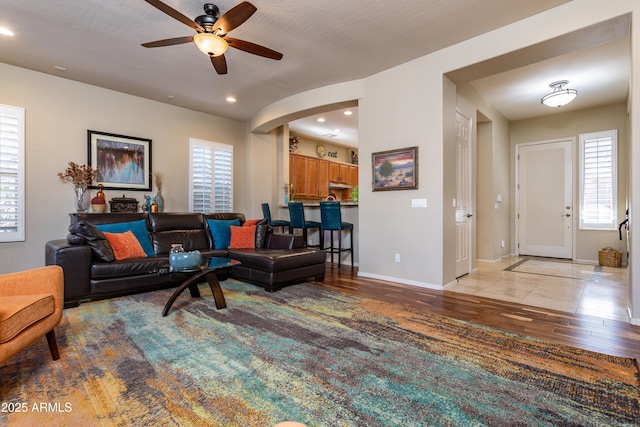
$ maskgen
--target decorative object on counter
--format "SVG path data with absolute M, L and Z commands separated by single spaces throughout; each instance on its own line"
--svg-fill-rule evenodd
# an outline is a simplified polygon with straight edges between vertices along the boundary
M 356 151 L 351 151 L 351 163 L 355 165 L 359 164 L 358 163 L 358 153 L 354 152 Z
M 358 201 L 358 195 L 359 193 L 358 186 L 354 186 L 350 194 L 351 196 L 351 201 L 355 203 L 359 202 Z
M 91 199 L 91 204 L 92 212 L 97 213 L 104 213 L 106 210 L 106 200 L 105 195 L 103 191 L 103 186 L 101 183 L 98 187 L 98 191 L 93 199 Z
M 290 186 L 289 184 L 285 182 L 283 185 L 284 197 L 284 204 L 285 206 L 288 205 L 290 199 L 289 198 L 289 194 Z
M 293 184 L 289 184 L 289 200 L 290 202 L 294 200 L 295 192 L 295 188 Z
M 97 213 L 104 213 L 106 210 L 106 202 L 104 198 L 102 197 L 97 196 L 91 199 L 91 206 L 92 212 Z
M 418 189 L 418 146 L 372 153 L 373 191 L 406 190 Z
M 297 136 L 293 137 L 290 137 L 289 140 L 289 152 L 294 154 L 297 153 L 298 153 L 298 147 L 300 140 L 301 139 Z
M 151 202 L 151 198 L 149 195 L 145 194 L 144 193 L 143 198 L 144 201 L 141 207 L 142 211 L 146 213 L 150 213 L 152 204 Z
M 83 213 L 88 211 L 91 199 L 89 187 L 96 177 L 98 172 L 97 170 L 88 165 L 80 165 L 73 162 L 69 162 L 67 167 L 64 172 L 59 172 L 58 177 L 64 182 L 69 182 L 74 184 L 74 191 L 76 208 L 76 212 Z
M 163 181 L 163 177 L 162 173 L 158 172 L 154 172 L 154 176 L 155 182 L 157 188 L 157 192 L 153 200 L 157 206 L 157 212 L 164 212 L 164 199 L 162 193 Z
M 151 139 L 141 138 L 88 130 L 88 143 L 89 165 L 96 167 L 98 172 L 95 181 L 104 185 L 104 188 L 152 191 L 151 176 Z
M 109 201 L 110 207 L 110 212 L 114 213 L 119 212 L 130 212 L 134 213 L 138 211 L 138 206 L 139 202 L 133 198 L 126 198 L 124 194 L 121 198 L 113 198 Z

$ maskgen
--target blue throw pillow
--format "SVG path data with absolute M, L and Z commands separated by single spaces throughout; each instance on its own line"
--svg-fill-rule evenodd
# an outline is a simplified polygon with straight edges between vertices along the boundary
M 116 233 L 123 233 L 129 231 L 131 231 L 137 239 L 147 256 L 154 256 L 155 254 L 148 232 L 146 225 L 146 220 L 142 219 L 137 221 L 114 223 L 110 224 L 99 224 L 94 226 L 103 232 Z
M 213 240 L 214 249 L 226 249 L 230 246 L 231 232 L 230 228 L 232 225 L 236 226 L 240 226 L 240 220 L 236 218 L 237 219 L 231 220 L 219 220 L 207 219 L 208 226 Z

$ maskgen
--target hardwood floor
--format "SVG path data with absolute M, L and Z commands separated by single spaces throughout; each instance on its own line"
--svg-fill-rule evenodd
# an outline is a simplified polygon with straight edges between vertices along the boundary
M 488 326 L 507 331 L 526 335 L 550 342 L 569 345 L 615 356 L 640 358 L 640 327 L 623 322 L 579 314 L 569 313 L 449 291 L 441 291 L 365 278 L 357 276 L 357 269 L 343 265 L 339 270 L 335 264 L 327 263 L 325 280 L 316 284 L 349 294 L 393 303 L 400 308 L 408 307 L 426 312 L 432 312 L 477 324 Z

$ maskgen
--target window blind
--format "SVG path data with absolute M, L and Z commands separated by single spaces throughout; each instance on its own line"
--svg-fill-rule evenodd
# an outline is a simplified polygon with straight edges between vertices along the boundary
M 594 229 L 615 230 L 617 223 L 617 132 L 613 130 L 580 135 L 581 181 L 581 204 L 580 227 L 584 229 Z
M 7 106 L 0 106 L 0 242 L 24 241 L 24 117 L 24 110 L 20 108 Z
M 232 200 L 233 182 L 232 177 L 233 147 L 229 145 L 197 140 L 191 140 L 190 145 L 191 157 L 190 168 L 191 172 L 190 205 L 190 210 L 194 212 L 232 212 Z

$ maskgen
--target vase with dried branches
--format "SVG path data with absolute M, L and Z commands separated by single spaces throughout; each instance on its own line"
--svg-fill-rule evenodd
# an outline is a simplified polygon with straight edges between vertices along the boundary
M 153 199 L 155 201 L 157 208 L 157 212 L 164 212 L 164 199 L 162 194 L 163 178 L 162 173 L 158 172 L 154 172 L 154 177 L 157 189 L 157 193 Z
M 61 181 L 74 184 L 74 191 L 76 206 L 76 211 L 79 213 L 83 213 L 88 211 L 91 200 L 89 186 L 97 176 L 98 170 L 88 165 L 80 165 L 73 162 L 69 162 L 67 167 L 64 172 L 59 172 L 58 175 Z

